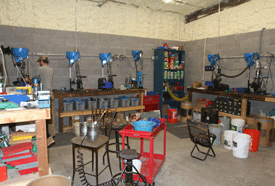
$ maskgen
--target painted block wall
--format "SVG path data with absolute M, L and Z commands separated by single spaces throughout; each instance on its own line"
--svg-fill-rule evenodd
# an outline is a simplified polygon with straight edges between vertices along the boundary
M 219 52 L 220 56 L 225 58 L 235 56 L 244 56 L 244 53 L 257 52 L 261 51 L 261 55 L 268 55 L 268 52 L 275 54 L 275 29 L 270 29 L 262 31 L 262 45 L 260 50 L 260 41 L 261 31 L 238 34 L 220 37 L 220 47 Z M 189 86 L 194 82 L 198 80 L 204 84 L 204 81 L 211 81 L 212 72 L 206 72 L 203 79 L 203 69 L 204 67 L 203 62 L 205 59 L 205 65 L 210 65 L 207 58 L 208 54 L 217 54 L 218 38 L 209 38 L 207 39 L 202 39 L 193 41 L 189 41 L 184 43 L 186 54 L 186 85 Z M 232 76 L 240 73 L 248 65 L 243 58 L 234 58 L 232 59 L 225 59 L 221 61 L 222 73 L 228 75 Z M 269 77 L 266 87 L 267 92 L 275 92 L 275 85 L 271 81 L 275 82 L 275 73 L 274 75 L 275 68 L 274 57 L 272 60 L 268 57 L 262 57 L 260 60 L 262 66 L 270 67 L 271 74 L 268 75 L 268 68 L 262 70 L 262 74 Z M 247 87 L 249 76 L 249 71 L 236 78 L 230 78 L 222 77 L 222 83 L 228 84 L 230 88 Z M 258 101 L 252 101 L 251 106 L 251 114 L 258 114 L 260 109 L 264 110 L 268 114 L 271 109 L 275 108 L 275 104 Z M 256 65 L 251 67 L 250 83 L 255 76 L 255 69 Z M 207 98 L 207 96 L 202 94 L 201 95 L 195 94 L 193 96 L 193 100 L 204 97 Z M 205 56 L 204 53 L 204 48 L 205 50 Z
M 96 34 L 84 32 L 77 32 L 77 48 L 80 52 L 80 71 L 82 76 L 86 76 L 88 77 L 83 79 L 84 88 L 89 88 L 96 89 L 98 85 L 97 81 L 101 76 L 101 62 L 99 58 L 99 53 L 121 54 L 128 57 L 129 61 L 125 60 L 121 61 L 117 60 L 112 63 L 113 74 L 117 75 L 114 79 L 115 87 L 117 88 L 125 82 L 125 78 L 129 76 L 135 77 L 134 61 L 132 55 L 132 50 L 142 50 L 144 59 L 144 73 L 148 74 L 144 78 L 144 85 L 149 91 L 153 90 L 153 73 L 154 73 L 152 57 L 153 53 L 153 49 L 163 45 L 166 41 L 172 46 L 183 45 L 183 42 L 171 41 L 155 39 L 113 35 L 107 34 Z M 64 31 L 48 29 L 42 29 L 8 26 L 0 26 L 0 41 L 5 47 L 9 46 L 15 48 L 28 48 L 29 52 L 29 64 L 30 76 L 35 76 L 36 69 L 39 65 L 36 61 L 41 53 L 45 54 L 49 54 L 50 65 L 54 70 L 53 88 L 59 90 L 63 87 L 69 88 L 69 64 L 66 58 L 66 51 L 75 51 L 75 32 L 71 31 Z M 16 79 L 17 75 L 10 56 L 6 56 L 8 71 L 11 85 Z M 93 55 L 96 57 L 85 57 L 85 55 Z M 74 64 L 72 74 L 75 74 L 74 71 L 75 66 Z M 106 67 L 104 67 L 106 76 Z

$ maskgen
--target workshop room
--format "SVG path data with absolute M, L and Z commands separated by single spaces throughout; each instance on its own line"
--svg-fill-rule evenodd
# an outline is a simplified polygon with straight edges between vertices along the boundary
M 220 185 L 274 185 L 275 181 L 275 39 L 275 0 L 23 0 L 0 0 L 0 165 L 0 185 L 13 186 L 169 186 L 201 185 L 205 186 Z

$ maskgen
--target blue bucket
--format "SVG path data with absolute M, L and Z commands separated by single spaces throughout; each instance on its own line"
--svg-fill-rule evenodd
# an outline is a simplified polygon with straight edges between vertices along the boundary
M 150 121 L 142 120 L 138 120 L 140 121 L 133 122 L 132 125 L 133 125 L 135 130 L 140 131 L 146 131 L 151 132 L 153 131 L 153 127 L 155 124 L 154 122 Z

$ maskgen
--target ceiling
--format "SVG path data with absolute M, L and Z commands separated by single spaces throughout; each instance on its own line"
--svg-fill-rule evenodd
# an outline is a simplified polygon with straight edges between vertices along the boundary
M 185 15 L 183 16 L 188 15 L 193 13 L 199 10 L 208 8 L 213 6 L 219 4 L 219 0 L 174 0 L 170 3 L 165 3 L 164 0 L 87 0 L 98 3 L 98 6 L 103 6 L 108 3 L 112 3 L 121 4 L 139 7 L 148 8 L 154 11 L 172 12 L 175 13 Z M 227 1 L 225 0 L 221 0 L 221 2 Z

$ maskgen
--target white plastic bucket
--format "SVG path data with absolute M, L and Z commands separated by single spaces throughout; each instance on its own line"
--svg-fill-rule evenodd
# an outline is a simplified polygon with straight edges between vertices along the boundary
M 223 125 L 224 126 L 223 130 L 226 131 L 224 130 L 229 130 L 232 128 L 230 126 L 231 122 L 231 118 L 227 116 L 220 116 L 219 119 Z
M 244 128 L 245 122 L 245 120 L 241 119 L 232 119 L 231 125 L 232 129 L 232 130 L 237 131 L 240 133 L 242 133 Z
M 247 158 L 249 153 L 249 148 L 251 140 L 251 136 L 247 134 L 239 133 L 233 136 L 233 156 L 239 158 Z
M 141 170 L 142 161 L 138 159 L 133 159 L 133 166 L 135 166 L 138 171 L 140 172 Z M 132 169 L 132 172 L 136 173 L 136 171 L 133 167 Z
M 218 124 L 210 124 L 209 127 L 209 132 L 216 135 L 216 138 L 213 144 L 215 145 L 219 145 L 221 142 L 222 133 L 223 129 L 223 126 Z
M 239 133 L 237 131 L 229 130 L 225 130 L 224 133 L 224 147 L 227 149 L 231 150 L 233 146 L 233 136 Z
M 76 122 L 73 124 L 74 128 L 74 132 L 79 138 L 80 134 L 80 122 Z

